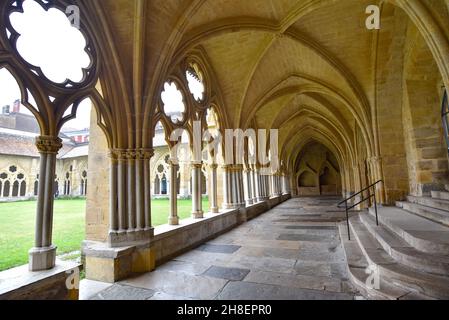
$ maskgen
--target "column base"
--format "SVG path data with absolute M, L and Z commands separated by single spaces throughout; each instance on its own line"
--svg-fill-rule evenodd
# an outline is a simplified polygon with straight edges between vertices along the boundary
M 200 219 L 204 218 L 204 212 L 202 211 L 198 211 L 196 212 L 192 212 L 192 218 L 195 219 Z
M 179 225 L 179 217 L 170 217 L 168 223 L 169 225 L 173 225 L 174 226 Z
M 235 209 L 234 205 L 232 204 L 226 203 L 225 202 L 222 206 L 224 210 L 230 210 Z
M 108 242 L 110 246 L 114 248 L 117 247 L 132 246 L 137 244 L 146 243 L 154 236 L 154 228 L 149 228 L 145 229 L 128 231 L 110 231 L 108 237 Z
M 155 270 L 155 251 L 150 245 L 138 246 L 132 246 L 116 248 L 111 248 L 105 243 L 85 241 L 83 244 L 83 253 L 86 257 L 85 263 L 86 273 L 86 279 L 111 283 L 113 283 L 128 278 L 131 274 L 149 272 Z
M 36 248 L 38 247 L 32 248 L 29 252 L 29 271 L 42 271 L 51 269 L 55 266 L 56 260 L 56 254 L 57 246 L 51 246 L 49 247 L 42 247 Z
M 247 206 L 253 205 L 254 204 L 253 200 L 247 200 L 246 203 Z
M 219 213 L 219 208 L 217 207 L 211 207 L 210 210 L 211 213 Z

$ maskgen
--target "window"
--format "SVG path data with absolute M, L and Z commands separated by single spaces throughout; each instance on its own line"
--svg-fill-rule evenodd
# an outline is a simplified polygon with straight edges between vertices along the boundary
M 27 185 L 25 181 L 26 177 L 24 173 L 15 165 L 8 166 L 7 172 L 2 172 L 0 175 L 0 197 L 6 198 L 17 197 L 25 197 L 27 190 L 26 191 Z
M 16 45 L 18 52 L 25 61 L 31 66 L 33 71 L 43 75 L 52 82 L 61 84 L 64 83 L 66 87 L 70 86 L 70 81 L 74 83 L 79 83 L 83 81 L 85 77 L 85 70 L 91 66 L 91 58 L 88 53 L 87 42 L 82 33 L 75 27 L 71 23 L 63 11 L 55 8 L 51 8 L 46 11 L 43 6 L 36 1 L 26 0 L 21 4 L 23 12 L 16 10 L 10 14 L 10 21 L 13 29 L 8 31 L 16 33 L 18 37 Z
M 82 196 L 86 196 L 87 194 L 87 171 L 84 170 L 81 175 L 81 180 L 80 193 Z
M 163 103 L 164 108 L 164 112 L 167 116 L 171 118 L 172 122 L 177 122 L 182 121 L 184 117 L 185 107 L 183 96 L 181 92 L 177 87 L 176 83 L 172 82 L 166 82 L 164 86 L 164 90 L 161 94 L 161 98 Z
M 199 102 L 203 101 L 204 97 L 205 88 L 203 82 L 203 76 L 197 64 L 193 63 L 189 67 L 186 72 L 186 77 L 188 84 L 190 92 L 196 101 Z
M 71 185 L 70 174 L 68 171 L 65 176 L 64 187 L 64 194 L 65 196 L 69 196 L 71 193 Z

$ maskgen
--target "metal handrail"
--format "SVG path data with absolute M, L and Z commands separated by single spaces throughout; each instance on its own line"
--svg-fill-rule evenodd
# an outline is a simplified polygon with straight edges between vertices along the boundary
M 379 223 L 378 219 L 377 202 L 376 195 L 376 191 L 375 189 L 372 195 L 371 192 L 371 188 L 376 187 L 379 183 L 383 183 L 383 180 L 379 180 L 369 186 L 345 199 L 339 203 L 338 203 L 337 207 L 341 208 L 341 206 L 344 202 L 345 206 L 347 224 L 348 236 L 348 240 L 351 240 L 350 234 L 349 215 L 349 211 L 358 205 L 374 197 L 374 203 L 376 220 L 376 224 L 378 227 Z M 351 200 L 359 195 L 365 193 L 363 192 L 368 191 L 368 197 L 364 198 L 358 202 L 348 207 L 348 201 Z

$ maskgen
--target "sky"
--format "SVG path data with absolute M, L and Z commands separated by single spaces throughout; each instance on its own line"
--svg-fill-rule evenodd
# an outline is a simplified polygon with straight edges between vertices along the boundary
M 21 56 L 30 64 L 41 67 L 42 71 L 48 79 L 56 83 L 63 83 L 67 78 L 78 83 L 83 77 L 82 69 L 90 66 L 90 58 L 85 51 L 86 41 L 81 32 L 71 24 L 65 13 L 57 9 L 51 9 L 47 12 L 35 0 L 27 0 L 23 2 L 24 13 L 14 13 L 9 17 L 13 27 L 20 35 L 17 44 L 17 48 Z M 0 69 L 0 107 L 10 105 L 12 110 L 13 101 L 20 98 L 20 90 L 12 75 L 5 69 Z M 175 83 L 166 83 L 162 96 L 166 113 L 183 112 L 185 108 L 182 95 Z M 78 109 L 76 119 L 69 122 L 63 128 L 83 129 L 89 127 L 90 123 L 91 104 L 89 100 L 84 100 Z M 202 100 L 205 89 L 203 83 L 188 73 L 186 73 L 190 91 L 196 100 Z M 23 106 L 20 112 L 30 114 L 32 113 Z M 172 121 L 180 120 L 178 116 L 173 116 Z M 82 19 L 82 11 L 79 18 Z

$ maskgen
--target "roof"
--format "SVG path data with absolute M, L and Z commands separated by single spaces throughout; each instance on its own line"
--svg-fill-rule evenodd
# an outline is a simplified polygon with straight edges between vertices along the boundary
M 89 146 L 88 144 L 84 144 L 86 145 L 82 145 L 74 147 L 64 154 L 61 151 L 59 154 L 59 159 L 68 159 L 80 157 L 88 156 Z
M 21 156 L 37 158 L 40 157 L 39 153 L 35 144 L 35 139 L 37 134 L 9 129 L 0 128 L 0 154 L 5 155 Z M 67 159 L 85 156 L 88 156 L 88 144 L 78 145 L 74 144 L 70 139 L 63 139 L 63 146 L 58 155 L 58 159 Z
M 5 133 L 3 127 L 0 130 L 0 154 L 7 155 L 14 155 L 30 157 L 39 157 L 39 154 L 35 144 L 35 137 L 33 137 L 22 135 L 13 135 L 10 133 Z

